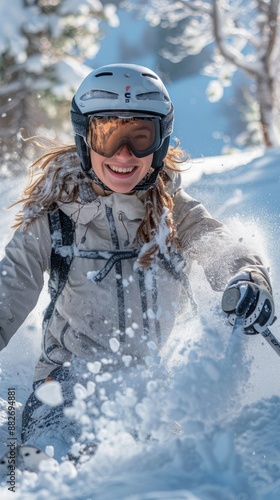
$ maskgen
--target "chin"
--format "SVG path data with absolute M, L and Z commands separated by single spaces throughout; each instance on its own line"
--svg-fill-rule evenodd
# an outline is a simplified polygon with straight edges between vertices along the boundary
M 107 184 L 108 187 L 114 192 L 121 194 L 127 194 L 134 190 L 135 186 L 135 184 L 132 185 L 127 187 L 121 186 L 115 186 Z
M 127 194 L 131 193 L 134 189 L 133 187 L 131 188 L 130 188 L 126 190 L 121 189 L 119 190 L 114 190 L 114 192 L 121 194 Z

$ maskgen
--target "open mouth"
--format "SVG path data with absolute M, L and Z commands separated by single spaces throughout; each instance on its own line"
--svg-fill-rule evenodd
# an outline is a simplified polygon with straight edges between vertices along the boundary
M 109 164 L 105 165 L 113 172 L 119 174 L 129 174 L 134 171 L 137 167 L 135 166 L 123 167 L 112 165 L 107 165 Z

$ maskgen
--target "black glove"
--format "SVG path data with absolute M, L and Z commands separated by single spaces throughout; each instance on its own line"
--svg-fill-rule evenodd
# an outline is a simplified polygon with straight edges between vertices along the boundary
M 228 313 L 228 320 L 231 325 L 235 324 L 236 317 L 244 317 L 244 329 L 245 333 L 250 334 L 261 333 L 265 331 L 267 327 L 273 323 L 276 318 L 274 316 L 275 307 L 270 286 L 263 276 L 257 273 L 247 273 L 238 275 L 230 280 L 223 294 L 222 301 L 222 308 L 224 312 Z

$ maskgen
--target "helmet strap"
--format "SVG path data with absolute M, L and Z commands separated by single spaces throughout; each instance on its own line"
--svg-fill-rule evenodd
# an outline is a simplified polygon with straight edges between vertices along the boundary
M 166 156 L 168 151 L 170 140 L 170 136 L 169 136 L 165 138 L 161 146 L 154 154 L 153 159 L 152 166 L 155 170 L 158 169 L 162 169 L 163 167 L 163 163 L 164 159 Z

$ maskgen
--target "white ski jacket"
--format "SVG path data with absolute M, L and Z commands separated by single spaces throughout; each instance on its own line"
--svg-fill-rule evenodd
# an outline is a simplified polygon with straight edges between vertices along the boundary
M 114 193 L 106 197 L 98 197 L 90 203 L 78 202 L 69 204 L 59 203 L 60 209 L 75 221 L 75 253 L 66 285 L 56 302 L 55 309 L 43 335 L 42 354 L 35 370 L 35 380 L 44 379 L 55 368 L 74 356 L 92 362 L 107 359 L 108 368 L 124 363 L 141 364 L 149 353 L 148 345 L 150 341 L 161 347 L 170 334 L 179 315 L 195 313 L 189 306 L 192 299 L 188 276 L 193 260 L 203 267 L 207 278 L 214 290 L 223 290 L 230 277 L 241 271 L 256 271 L 268 277 L 260 258 L 254 255 L 250 255 L 242 243 L 235 242 L 225 226 L 213 219 L 202 205 L 179 189 L 174 188 L 175 178 L 169 187 L 173 195 L 175 219 L 185 264 L 183 270 L 181 260 L 176 257 L 174 261 L 157 261 L 149 271 L 139 268 L 136 257 L 118 261 L 100 282 L 93 281 L 96 275 L 107 263 L 112 251 L 131 250 L 137 229 L 145 213 L 143 194 L 138 192 L 130 195 Z M 6 254 L 1 263 L 0 301 L 0 349 L 4 348 L 36 304 L 43 286 L 44 272 L 49 270 L 52 245 L 48 216 L 44 215 L 35 218 L 26 231 L 19 228 L 6 248 Z M 83 258 L 82 250 L 101 250 L 103 259 Z M 166 262 L 172 268 L 174 272 L 166 269 Z

